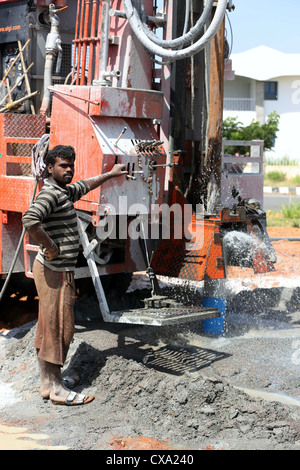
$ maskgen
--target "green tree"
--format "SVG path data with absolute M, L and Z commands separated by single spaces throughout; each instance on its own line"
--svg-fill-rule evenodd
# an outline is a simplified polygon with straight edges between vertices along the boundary
M 274 144 L 279 127 L 280 116 L 274 111 L 268 115 L 266 123 L 262 124 L 253 120 L 248 126 L 244 126 L 241 122 L 239 122 L 237 117 L 230 117 L 223 121 L 223 138 L 227 140 L 243 140 L 247 141 L 256 140 L 264 140 L 264 150 L 271 150 Z M 226 152 L 231 153 L 243 153 L 247 152 L 247 147 L 226 147 Z

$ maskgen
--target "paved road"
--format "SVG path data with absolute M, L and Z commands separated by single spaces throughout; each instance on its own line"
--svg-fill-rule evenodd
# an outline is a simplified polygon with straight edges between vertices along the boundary
M 274 193 L 269 195 L 265 194 L 264 197 L 264 210 L 269 210 L 278 211 L 280 210 L 282 205 L 287 205 L 291 203 L 300 203 L 300 196 L 288 195 L 283 195 Z

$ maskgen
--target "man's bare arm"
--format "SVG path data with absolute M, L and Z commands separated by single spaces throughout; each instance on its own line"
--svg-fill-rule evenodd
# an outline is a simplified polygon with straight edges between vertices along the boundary
M 115 164 L 111 171 L 94 177 L 89 178 L 85 180 L 91 190 L 93 190 L 100 186 L 105 182 L 113 178 L 128 174 L 127 173 L 126 169 L 125 171 L 126 166 L 123 164 Z

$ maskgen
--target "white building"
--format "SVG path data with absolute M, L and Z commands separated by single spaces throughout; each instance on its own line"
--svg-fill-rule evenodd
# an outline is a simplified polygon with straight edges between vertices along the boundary
M 267 156 L 277 160 L 287 156 L 291 160 L 297 160 L 300 164 L 300 54 L 287 54 L 265 46 L 261 46 L 242 53 L 231 55 L 232 69 L 235 74 L 234 80 L 226 80 L 224 90 L 224 120 L 228 117 L 238 117 L 239 121 L 246 125 L 253 120 L 264 123 L 268 115 L 275 110 L 280 116 L 279 130 L 273 151 L 266 152 Z

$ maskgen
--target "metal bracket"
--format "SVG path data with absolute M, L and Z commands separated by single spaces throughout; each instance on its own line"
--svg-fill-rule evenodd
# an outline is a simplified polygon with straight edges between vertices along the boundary
M 0 220 L 2 224 L 7 224 L 8 222 L 8 220 L 7 211 L 4 211 L 0 210 Z
M 110 312 L 99 274 L 95 259 L 95 255 L 93 251 L 96 240 L 89 242 L 87 234 L 85 230 L 89 222 L 82 220 L 78 217 L 78 227 L 80 239 L 88 265 L 96 293 L 102 317 L 105 322 L 150 325 L 158 326 L 176 324 L 218 317 L 220 316 L 220 312 L 215 308 L 177 306 L 169 305 L 169 301 L 163 297 L 155 295 L 149 300 L 148 308 L 143 308 Z M 167 301 L 168 306 L 164 308 Z
M 95 248 L 94 243 L 97 240 L 93 240 L 90 244 L 87 234 L 85 230 L 86 227 L 83 221 L 78 217 L 78 228 L 80 240 L 84 250 L 84 255 L 86 258 L 88 264 L 92 279 L 95 289 L 98 301 L 100 310 L 104 321 L 110 321 L 110 311 L 107 302 L 106 298 L 100 278 L 94 256 L 93 249 Z
M 91 241 L 88 246 L 84 249 L 83 253 L 85 257 L 86 258 L 92 253 L 98 244 L 97 240 L 95 239 Z

